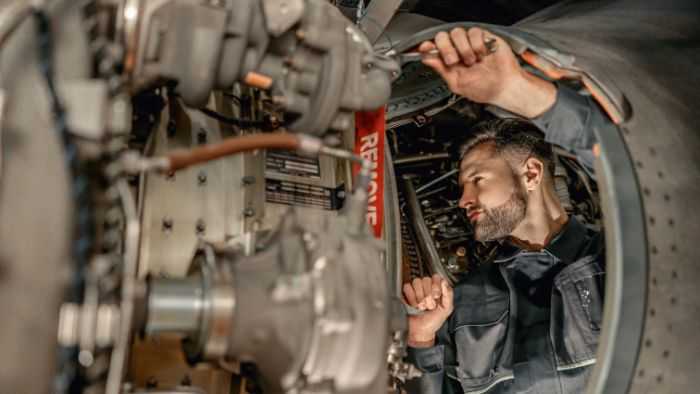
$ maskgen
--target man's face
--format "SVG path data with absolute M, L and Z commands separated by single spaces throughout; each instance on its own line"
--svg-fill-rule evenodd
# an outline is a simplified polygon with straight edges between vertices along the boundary
M 465 209 L 467 216 L 474 228 L 476 240 L 483 241 L 494 240 L 508 236 L 524 218 L 527 204 L 527 194 L 517 176 L 507 161 L 497 154 L 494 143 L 483 143 L 472 149 L 461 161 L 460 168 L 459 182 L 462 189 L 462 195 L 459 201 L 459 206 Z

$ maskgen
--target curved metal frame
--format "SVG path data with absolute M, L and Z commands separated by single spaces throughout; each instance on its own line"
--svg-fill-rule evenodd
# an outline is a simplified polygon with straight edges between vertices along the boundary
M 642 339 L 646 306 L 646 290 L 648 266 L 647 243 L 644 211 L 640 194 L 640 189 L 631 157 L 621 136 L 619 132 L 614 135 L 610 133 L 596 133 L 602 152 L 596 161 L 596 170 L 601 197 L 606 235 L 607 266 L 606 295 L 602 333 L 597 356 L 597 365 L 588 383 L 587 393 L 624 393 L 628 392 L 635 370 Z
M 644 208 L 642 202 L 639 183 L 633 165 L 633 161 L 619 129 L 617 133 L 601 133 L 595 130 L 600 149 L 596 169 L 606 232 L 606 263 L 607 267 L 606 294 L 603 325 L 597 357 L 597 364 L 588 383 L 587 393 L 627 393 L 631 385 L 638 359 L 644 328 L 647 288 L 647 276 L 649 264 L 647 252 L 647 237 Z M 529 48 L 538 52 L 551 49 L 547 43 L 529 33 L 519 31 L 517 27 L 506 27 L 475 23 L 453 23 L 433 27 L 416 34 L 396 45 L 395 49 L 399 52 L 435 35 L 439 31 L 460 26 L 464 27 L 481 26 L 503 36 L 513 47 L 515 52 L 521 55 Z M 566 55 L 557 52 L 557 56 L 568 59 Z M 596 85 L 599 89 L 605 86 Z

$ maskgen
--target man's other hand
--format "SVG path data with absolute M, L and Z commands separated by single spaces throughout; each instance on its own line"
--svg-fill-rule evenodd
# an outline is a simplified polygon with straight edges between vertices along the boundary
M 543 80 L 523 70 L 509 45 L 501 38 L 484 29 L 473 27 L 468 30 L 458 27 L 448 32 L 441 32 L 436 35 L 434 41 L 425 41 L 419 47 L 419 52 L 426 53 L 422 62 L 437 72 L 446 82 L 451 91 L 474 102 L 495 105 L 514 113 L 530 118 L 538 116 L 551 107 L 556 100 L 556 88 L 552 83 Z M 428 51 L 438 48 L 439 55 L 428 56 Z
M 453 311 L 453 291 L 447 281 L 438 275 L 431 277 L 416 278 L 410 283 L 404 284 L 403 289 L 404 295 L 408 304 L 424 312 L 422 314 L 409 316 L 408 321 L 409 330 L 408 335 L 408 345 L 414 347 L 429 347 L 434 345 L 436 333 Z

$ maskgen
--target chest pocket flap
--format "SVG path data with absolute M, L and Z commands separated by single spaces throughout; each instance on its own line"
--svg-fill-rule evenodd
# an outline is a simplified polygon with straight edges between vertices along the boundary
M 508 321 L 509 302 L 507 293 L 497 289 L 480 286 L 462 290 L 456 298 L 455 308 L 449 324 L 450 333 L 454 338 L 456 350 L 456 374 L 463 388 L 470 389 L 488 384 L 495 379 L 500 358 L 505 344 Z

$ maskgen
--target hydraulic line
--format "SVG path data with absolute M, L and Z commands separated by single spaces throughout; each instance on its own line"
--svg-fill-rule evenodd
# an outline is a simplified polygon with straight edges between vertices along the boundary
M 253 134 L 230 138 L 226 139 L 219 143 L 204 146 L 185 151 L 174 151 L 166 156 L 167 162 L 165 171 L 176 171 L 197 164 L 203 163 L 237 153 L 259 149 L 278 149 L 297 150 L 302 146 L 300 138 L 295 134 L 280 132 L 268 133 Z

